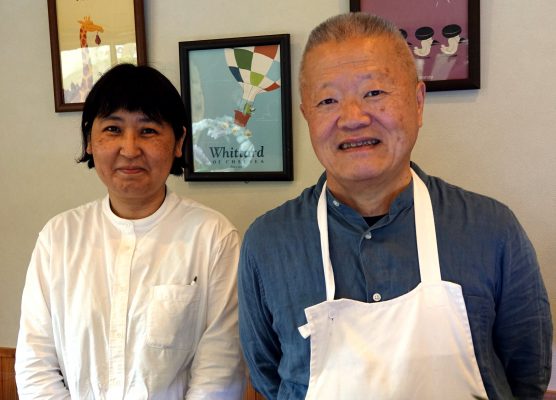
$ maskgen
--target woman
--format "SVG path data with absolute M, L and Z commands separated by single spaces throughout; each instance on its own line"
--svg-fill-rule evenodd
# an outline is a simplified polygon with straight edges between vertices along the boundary
M 29 268 L 22 299 L 22 311 L 16 356 L 16 377 L 20 399 L 35 397 L 86 399 L 98 398 L 167 399 L 240 399 L 243 385 L 243 367 L 238 344 L 236 274 L 239 241 L 237 231 L 221 214 L 191 200 L 180 198 L 165 187 L 169 174 L 182 175 L 184 166 L 182 152 L 185 130 L 186 112 L 179 94 L 167 78 L 151 67 L 123 64 L 113 68 L 100 78 L 86 99 L 82 117 L 83 152 L 79 160 L 95 170 L 107 189 L 107 197 L 60 214 L 49 221 L 39 235 Z

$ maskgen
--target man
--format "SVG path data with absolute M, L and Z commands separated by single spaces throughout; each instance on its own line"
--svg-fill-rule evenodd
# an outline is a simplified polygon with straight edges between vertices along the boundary
M 185 132 L 186 111 L 180 96 L 169 80 L 151 67 L 124 64 L 112 68 L 95 84 L 85 102 L 82 119 L 83 152 L 80 160 L 95 170 L 109 193 L 106 197 L 58 215 L 48 222 L 40 234 L 30 263 L 22 299 L 21 322 L 16 355 L 16 379 L 20 399 L 212 399 L 225 400 L 242 398 L 243 372 L 237 328 L 236 272 L 239 244 L 237 231 L 222 215 L 191 200 L 178 197 L 165 186 L 169 174 L 182 175 L 184 164 L 182 149 Z
M 257 219 L 247 231 L 239 260 L 240 338 L 254 387 L 269 399 L 477 399 L 542 398 L 550 376 L 552 324 L 547 296 L 532 245 L 511 211 L 497 201 L 461 189 L 426 174 L 409 160 L 422 120 L 426 86 L 417 79 L 414 61 L 404 39 L 394 26 L 380 18 L 360 13 L 335 16 L 313 30 L 305 48 L 300 72 L 301 110 L 307 121 L 314 150 L 326 171 L 316 186 L 306 189 L 300 196 Z

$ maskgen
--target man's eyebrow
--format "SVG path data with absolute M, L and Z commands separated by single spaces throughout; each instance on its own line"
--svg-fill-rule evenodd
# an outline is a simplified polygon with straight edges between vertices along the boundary
M 386 74 L 380 71 L 375 71 L 371 72 L 367 72 L 357 77 L 359 81 L 377 79 L 375 78 L 386 76 Z M 335 85 L 333 81 L 326 81 L 317 86 L 320 88 L 327 88 Z

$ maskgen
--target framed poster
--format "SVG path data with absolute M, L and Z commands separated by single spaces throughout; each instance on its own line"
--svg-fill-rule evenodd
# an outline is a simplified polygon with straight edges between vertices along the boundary
M 48 0 L 48 9 L 55 106 L 55 112 L 76 111 L 82 110 L 85 99 L 91 88 L 101 75 L 114 65 L 121 63 L 146 64 L 146 54 L 143 4 L 142 0 Z
M 290 51 L 288 33 L 276 35 L 179 42 L 181 91 L 190 119 L 187 126 L 185 179 L 189 181 L 222 181 L 293 180 L 291 113 Z
M 350 0 L 350 10 L 367 12 L 384 17 L 397 25 L 404 36 L 414 56 L 419 76 L 425 83 L 428 91 L 454 90 L 461 89 L 480 89 L 480 0 Z

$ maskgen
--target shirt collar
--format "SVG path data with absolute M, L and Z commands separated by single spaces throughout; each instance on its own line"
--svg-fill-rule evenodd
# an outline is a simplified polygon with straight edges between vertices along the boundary
M 388 224 L 395 219 L 397 215 L 413 206 L 413 182 L 411 182 L 394 200 L 388 212 L 387 217 L 373 226 L 373 228 L 379 228 Z M 328 210 L 337 214 L 350 221 L 350 223 L 359 225 L 364 229 L 369 228 L 361 215 L 350 207 L 335 199 L 329 190 L 327 190 L 327 198 Z M 326 177 L 326 171 L 320 177 L 314 191 L 314 195 L 317 201 L 321 193 Z M 417 164 L 411 161 L 411 167 L 427 185 L 428 179 L 428 175 L 419 168 Z
M 110 206 L 109 196 L 107 194 L 102 202 L 103 212 L 116 227 L 123 232 L 129 233 L 133 232 L 137 234 L 146 232 L 156 225 L 173 206 L 178 200 L 177 196 L 167 188 L 166 191 L 166 195 L 164 201 L 158 209 L 153 214 L 141 219 L 131 220 L 122 218 L 116 215 L 112 210 Z

